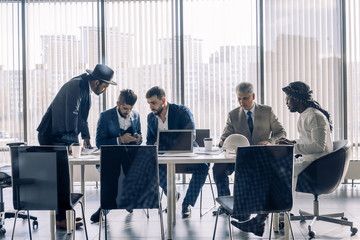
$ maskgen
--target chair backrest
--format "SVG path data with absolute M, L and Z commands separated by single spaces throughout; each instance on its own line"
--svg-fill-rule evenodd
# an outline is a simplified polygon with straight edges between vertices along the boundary
M 116 145 L 118 146 L 101 146 L 100 168 L 101 196 L 101 209 L 130 209 L 159 208 L 159 185 L 157 151 L 156 146 Z
M 267 146 L 256 146 L 238 147 L 236 157 L 235 177 L 234 186 L 234 215 L 240 214 L 263 213 L 289 211 L 292 207 L 293 202 L 292 197 L 293 165 L 293 146 L 287 145 L 271 145 Z
M 310 193 L 315 195 L 319 195 L 333 192 L 343 180 L 348 168 L 350 158 L 351 154 L 351 143 L 347 140 L 340 140 L 338 141 L 334 141 L 333 144 L 334 151 L 322 157 L 317 159 L 313 162 L 300 174 L 299 173 L 296 189 L 299 192 Z
M 13 204 L 15 209 L 20 210 L 56 210 L 65 207 L 63 202 L 60 206 L 58 203 L 58 195 L 69 199 L 69 201 L 65 204 L 70 205 L 70 190 L 69 171 L 67 153 L 66 147 L 60 146 L 15 146 L 11 148 L 11 163 L 12 173 L 13 195 Z
M 204 143 L 203 139 L 205 138 L 209 138 L 210 136 L 210 129 L 196 129 L 196 141 L 199 146 L 200 147 L 204 147 Z

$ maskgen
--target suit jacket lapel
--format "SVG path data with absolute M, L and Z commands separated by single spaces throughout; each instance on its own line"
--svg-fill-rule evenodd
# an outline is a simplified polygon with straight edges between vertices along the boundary
M 117 112 L 117 107 L 115 107 L 114 109 L 113 107 L 112 116 L 112 120 L 114 124 L 115 128 L 115 129 L 118 135 L 120 132 L 120 126 L 118 117 Z
M 136 126 L 135 121 L 136 121 L 133 111 L 131 111 L 130 116 L 131 121 L 131 125 L 133 129 L 134 132 L 138 131 L 137 130 L 136 128 L 135 130 Z
M 172 115 L 171 116 L 172 110 L 171 112 L 172 107 L 170 103 L 168 105 L 168 120 L 167 118 L 168 124 L 168 129 L 175 129 L 174 127 L 175 121 L 173 121 L 175 120 L 171 121 Z

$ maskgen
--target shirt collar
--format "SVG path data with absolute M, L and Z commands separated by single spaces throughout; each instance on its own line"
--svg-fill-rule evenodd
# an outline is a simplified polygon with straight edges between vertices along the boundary
M 88 81 L 89 91 L 90 96 L 93 92 L 90 84 L 90 81 Z
M 255 106 L 256 104 L 255 101 L 253 107 L 249 110 L 246 110 L 244 109 L 245 114 L 247 114 L 248 111 L 251 111 L 252 114 L 256 113 L 255 112 Z

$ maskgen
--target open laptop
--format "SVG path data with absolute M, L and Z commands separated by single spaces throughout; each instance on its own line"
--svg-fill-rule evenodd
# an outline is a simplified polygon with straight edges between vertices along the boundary
M 193 152 L 193 135 L 194 133 L 192 129 L 184 129 L 182 130 L 159 130 L 158 133 L 157 138 L 158 150 L 159 156 L 171 156 L 186 157 L 197 156 Z

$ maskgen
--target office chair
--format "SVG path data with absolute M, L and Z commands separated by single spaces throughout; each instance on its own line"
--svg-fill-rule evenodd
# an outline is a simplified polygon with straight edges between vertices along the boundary
M 161 201 L 159 201 L 159 179 L 157 153 L 156 146 L 119 145 L 114 146 L 101 146 L 100 167 L 100 181 L 101 185 L 100 200 L 100 209 L 101 207 L 100 219 L 105 218 L 105 239 L 107 239 L 107 214 L 108 210 L 119 209 L 125 209 L 128 211 L 135 209 L 157 209 L 160 216 L 160 221 L 161 239 L 164 239 L 164 231 Z M 99 240 L 101 237 L 102 221 L 99 221 Z
M 5 227 L 4 229 L 5 219 L 16 217 L 15 216 L 15 212 L 6 212 L 5 209 L 3 197 L 3 189 L 12 186 L 11 175 L 11 167 L 9 166 L 2 166 L 4 167 L 0 167 L 0 214 L 1 212 L 0 219 L 0 236 L 1 236 L 5 235 L 6 231 Z M 33 216 L 30 216 L 30 219 L 34 221 L 32 223 L 33 229 L 37 229 L 38 228 L 38 224 L 37 217 Z M 15 143 L 8 143 L 7 145 L 10 147 L 15 146 L 19 146 L 24 144 L 26 143 L 21 142 L 17 142 Z M 26 219 L 28 218 L 27 214 L 19 213 L 18 212 L 18 217 L 22 219 Z
M 76 193 L 70 193 L 70 185 L 68 155 L 66 146 L 17 146 L 11 148 L 11 163 L 13 184 L 13 205 L 16 210 L 12 239 L 14 238 L 17 214 L 21 210 L 26 210 L 29 218 L 29 210 L 48 210 L 53 211 L 61 209 L 64 210 L 72 210 L 74 216 L 73 229 L 75 229 L 75 212 L 74 208 L 77 203 L 80 203 L 81 207 L 85 230 L 86 239 L 88 239 L 84 210 L 81 201 L 83 195 Z M 31 240 L 32 238 L 31 229 L 29 224 L 29 234 Z M 75 239 L 75 230 L 73 233 L 73 239 Z
M 347 171 L 351 154 L 351 143 L 347 140 L 333 141 L 333 147 L 334 151 L 331 153 L 319 158 L 310 164 L 303 172 L 299 174 L 296 189 L 297 192 L 308 193 L 313 194 L 314 198 L 313 205 L 313 213 L 310 213 L 300 210 L 299 211 L 300 216 L 291 216 L 291 220 L 298 220 L 303 221 L 308 220 L 312 220 L 311 224 L 308 227 L 309 232 L 308 233 L 311 238 L 315 237 L 316 232 L 312 230 L 312 225 L 319 220 L 343 225 L 350 226 L 350 230 L 353 236 L 357 233 L 358 229 L 353 226 L 353 222 L 348 221 L 344 216 L 344 213 L 337 213 L 320 215 L 319 210 L 319 202 L 318 197 L 323 194 L 329 194 L 336 190 L 339 185 L 342 181 Z M 334 219 L 337 217 L 342 219 Z
M 292 196 L 293 166 L 293 146 L 281 145 L 274 145 L 272 146 L 256 146 L 238 147 L 236 157 L 235 175 L 233 196 L 219 196 L 216 200 L 220 205 L 217 211 L 213 236 L 213 240 L 215 238 L 218 219 L 221 208 L 228 213 L 228 219 L 230 238 L 232 240 L 232 233 L 230 221 L 232 217 L 239 218 L 244 214 L 263 213 L 275 213 L 284 212 L 290 222 L 288 211 L 291 210 L 293 202 Z M 273 221 L 271 216 L 270 232 L 269 239 L 271 239 L 271 230 Z M 294 237 L 290 223 L 290 227 L 293 240 Z

